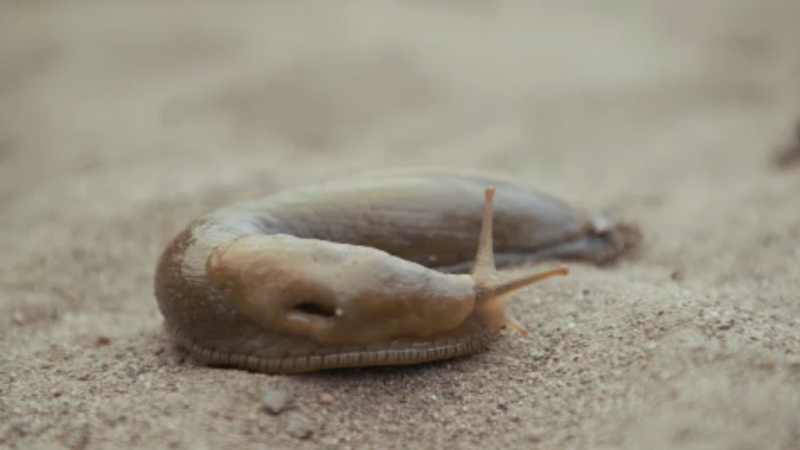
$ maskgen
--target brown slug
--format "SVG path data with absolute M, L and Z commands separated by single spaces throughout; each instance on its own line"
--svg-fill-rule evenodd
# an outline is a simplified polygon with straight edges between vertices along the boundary
M 525 329 L 506 311 L 510 293 L 540 280 L 569 272 L 563 267 L 505 282 L 500 280 L 494 265 L 558 258 L 600 263 L 612 260 L 639 241 L 638 231 L 629 225 L 614 225 L 605 215 L 587 213 L 541 193 L 495 176 L 468 171 L 430 170 L 404 170 L 357 176 L 309 187 L 286 190 L 263 199 L 239 203 L 210 212 L 191 223 L 171 241 L 159 259 L 155 276 L 155 296 L 169 332 L 199 363 L 270 373 L 296 373 L 338 368 L 412 364 L 456 357 L 484 349 L 506 325 L 524 335 Z

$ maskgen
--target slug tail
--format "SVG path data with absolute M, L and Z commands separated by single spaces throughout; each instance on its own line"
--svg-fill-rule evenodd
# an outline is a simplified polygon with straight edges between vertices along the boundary
M 527 331 L 518 320 L 511 316 L 507 311 L 507 305 L 511 294 L 532 284 L 556 276 L 566 276 L 569 272 L 568 268 L 562 267 L 524 276 L 520 278 L 504 282 L 500 281 L 496 269 L 493 247 L 493 200 L 495 192 L 495 187 L 487 187 L 485 191 L 485 199 L 481 230 L 475 262 L 471 274 L 477 285 L 476 303 L 480 309 L 481 314 L 490 324 L 498 327 L 507 326 L 522 335 L 527 335 Z

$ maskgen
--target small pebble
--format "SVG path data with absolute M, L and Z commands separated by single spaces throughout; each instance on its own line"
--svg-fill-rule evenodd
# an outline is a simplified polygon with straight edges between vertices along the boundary
M 288 394 L 270 389 L 265 389 L 262 394 L 262 409 L 274 415 L 280 414 L 282 412 L 289 406 L 291 400 Z
M 542 441 L 545 436 L 545 431 L 541 429 L 530 429 L 525 433 L 525 437 L 528 442 L 533 443 L 538 443 Z
M 327 393 L 321 393 L 319 397 L 319 402 L 323 404 L 328 404 L 333 403 L 335 399 L 331 394 Z
M 309 419 L 303 415 L 299 414 L 293 414 L 288 421 L 286 431 L 292 436 L 299 439 L 307 439 L 313 435 L 313 425 Z

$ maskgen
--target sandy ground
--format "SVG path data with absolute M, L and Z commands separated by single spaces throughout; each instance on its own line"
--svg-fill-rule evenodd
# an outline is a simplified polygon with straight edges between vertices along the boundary
M 155 7 L 155 2 L 3 2 L 0 15 L 0 447 L 19 449 L 192 449 L 365 448 L 718 449 L 800 449 L 800 237 L 800 171 L 772 169 L 770 161 L 791 134 L 800 107 L 800 2 L 787 0 L 624 1 L 405 1 L 278 2 L 262 7 L 246 1 L 192 7 L 176 0 Z M 603 209 L 640 224 L 646 240 L 640 251 L 611 268 L 574 264 L 570 277 L 536 285 L 516 297 L 512 310 L 532 332 L 528 339 L 507 332 L 489 351 L 464 359 L 416 367 L 294 376 L 273 376 L 199 367 L 168 346 L 152 291 L 152 274 L 157 256 L 169 238 L 198 213 L 230 202 L 369 169 L 429 165 L 478 168 L 506 173 L 590 209 Z M 261 410 L 264 390 L 285 393 L 293 406 L 277 416 Z

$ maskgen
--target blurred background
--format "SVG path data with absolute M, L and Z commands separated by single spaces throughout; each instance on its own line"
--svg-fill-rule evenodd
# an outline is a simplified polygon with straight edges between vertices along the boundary
M 347 1 L 341 2 L 202 2 L 190 6 L 183 2 L 3 2 L 0 18 L 0 147 L 2 191 L 55 183 L 59 173 L 81 169 L 86 190 L 105 185 L 112 166 L 116 183 L 126 189 L 144 180 L 161 188 L 158 196 L 171 197 L 202 183 L 208 187 L 268 178 L 278 182 L 304 182 L 371 168 L 426 165 L 466 166 L 511 172 L 567 193 L 575 183 L 589 178 L 617 196 L 634 185 L 641 189 L 670 176 L 675 167 L 704 171 L 749 163 L 747 155 L 734 162 L 724 144 L 729 128 L 747 128 L 754 162 L 767 142 L 790 132 L 788 105 L 798 103 L 797 2 L 789 0 L 676 2 L 655 0 L 569 1 Z M 675 146 L 694 146 L 690 159 Z M 754 115 L 766 120 L 754 125 Z

